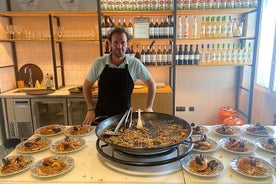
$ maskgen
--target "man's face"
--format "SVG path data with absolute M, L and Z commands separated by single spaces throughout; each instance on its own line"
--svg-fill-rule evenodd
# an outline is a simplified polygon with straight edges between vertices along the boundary
M 112 53 L 115 57 L 120 58 L 124 56 L 128 46 L 126 34 L 122 33 L 116 33 L 112 35 L 111 42 Z

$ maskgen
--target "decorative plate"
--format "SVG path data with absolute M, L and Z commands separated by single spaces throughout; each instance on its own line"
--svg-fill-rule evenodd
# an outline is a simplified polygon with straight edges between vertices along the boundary
M 195 135 L 207 134 L 209 130 L 207 130 L 209 129 L 204 126 L 199 126 L 201 131 L 203 132 L 201 133 L 197 133 L 196 130 L 195 132 L 193 128 L 195 127 L 192 127 L 193 131 L 192 134 Z
M 249 150 L 247 151 L 237 151 L 231 150 L 225 147 L 225 145 L 228 141 L 229 143 L 229 138 L 224 138 L 219 141 L 219 144 L 221 148 L 229 152 L 237 154 L 250 154 L 254 153 L 257 148 L 256 145 L 249 141 L 244 139 L 238 138 L 235 137 L 236 140 L 241 140 L 246 144 L 248 145 Z
M 45 149 L 49 148 L 52 142 L 51 139 L 50 139 L 46 137 L 35 137 L 37 138 L 32 138 L 25 141 L 17 145 L 15 149 L 20 153 L 34 153 L 45 150 Z
M 66 142 L 67 136 L 65 139 L 59 140 L 55 142 L 50 146 L 50 150 L 54 152 L 55 153 L 70 153 L 78 151 L 84 148 L 84 147 L 86 143 L 87 142 L 83 139 L 79 137 L 70 137 L 69 140 L 71 140 Z M 69 143 L 70 142 L 72 146 L 70 150 L 63 150 L 63 151 L 58 149 L 58 146 L 63 143 L 61 142 L 67 143 L 67 142 Z
M 276 155 L 273 155 L 275 156 L 271 157 L 270 161 L 272 165 L 276 168 Z
M 268 140 L 269 139 L 274 137 L 261 137 L 256 139 L 254 140 L 256 141 L 254 141 L 259 148 L 266 151 L 276 154 L 276 151 L 269 149 L 268 149 L 264 146 L 264 142 L 265 144 Z M 276 139 L 275 137 L 274 139 Z
M 75 125 L 70 127 L 69 127 L 65 129 L 64 134 L 67 136 L 85 136 L 89 135 L 93 132 L 94 128 L 93 126 L 87 125 Z
M 249 126 L 245 128 L 245 132 L 252 135 L 256 136 L 260 136 L 264 137 L 271 136 L 274 134 L 274 130 L 270 127 L 266 126 L 263 127 L 266 129 L 267 133 L 256 133 L 248 131 L 248 128 L 252 126 Z
M 41 136 L 53 136 L 63 133 L 65 129 L 65 127 L 66 126 L 57 124 L 55 125 L 49 125 L 41 127 L 35 130 L 35 134 L 37 134 Z
M 245 156 L 236 156 L 231 158 L 229 164 L 230 162 L 230 167 L 236 172 L 242 175 L 253 178 L 266 178 L 272 176 L 272 175 L 274 171 L 274 169 L 272 165 L 266 161 L 262 159 L 256 157 L 252 157 L 252 158 L 260 160 L 261 163 L 266 167 L 267 171 L 262 175 L 250 175 L 243 172 L 239 170 L 238 165 L 238 161 L 244 157 Z
M 195 146 L 193 147 L 193 151 L 200 152 L 200 153 L 204 153 L 213 152 L 219 149 L 219 145 L 215 140 L 208 137 L 206 141 L 208 143 L 212 145 L 213 146 L 209 149 L 199 149 L 195 148 Z M 201 138 L 198 136 L 192 136 L 192 140 L 195 141 L 196 141 L 198 137 Z
M 37 161 L 31 169 L 31 174 L 34 176 L 44 178 L 53 177 L 61 175 L 69 171 L 73 168 L 74 164 L 74 161 L 72 157 L 68 156 L 52 156 L 45 158 L 38 161 Z M 40 171 L 40 165 L 41 167 L 45 159 L 55 159 L 62 162 L 66 164 L 65 168 L 62 170 L 54 174 L 45 174 Z
M 220 175 L 223 172 L 224 168 L 223 163 L 219 160 L 211 156 L 205 155 L 205 156 L 207 159 L 207 161 L 215 160 L 218 164 L 217 168 L 213 171 L 209 173 L 199 172 L 195 172 L 192 170 L 191 170 L 189 166 L 191 160 L 192 161 L 197 156 L 199 156 L 199 154 L 190 154 L 181 159 L 181 161 L 182 167 L 188 172 L 192 174 L 197 176 L 208 177 L 212 177 Z
M 213 132 L 218 135 L 226 137 L 231 137 L 240 135 L 242 132 L 242 131 L 239 127 L 235 126 L 229 126 L 228 124 L 228 127 L 234 130 L 234 133 L 232 134 L 225 134 L 218 132 L 218 128 L 220 128 L 224 125 L 218 125 L 214 127 Z
M 31 166 L 34 162 L 35 158 L 33 156 L 29 155 L 11 155 L 13 156 L 9 156 L 5 157 L 6 159 L 11 160 L 15 159 L 16 157 L 23 156 L 26 162 L 26 165 L 22 168 L 20 170 L 12 171 L 8 173 L 2 173 L 3 171 L 2 172 L 3 167 L 2 169 L 3 165 L 3 158 L 0 164 L 0 176 L 7 176 L 12 175 L 25 171 L 31 167 Z

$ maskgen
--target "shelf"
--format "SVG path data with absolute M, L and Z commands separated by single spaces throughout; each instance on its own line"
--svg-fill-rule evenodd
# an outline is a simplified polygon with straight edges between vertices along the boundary
M 228 39 L 233 40 L 244 40 L 242 39 L 247 40 L 254 39 L 254 37 L 222 37 L 220 38 L 176 38 L 177 41 L 185 41 L 200 40 L 226 40 L 224 39 L 230 40 Z
M 46 17 L 50 15 L 54 16 L 65 17 L 90 17 L 88 16 L 96 17 L 98 16 L 96 11 L 86 12 L 80 11 L 82 12 L 2 12 L 1 11 L 0 16 L 11 17 Z
M 0 40 L 0 42 L 39 42 L 50 43 L 50 40 L 18 40 L 14 39 L 16 40 L 8 39 L 4 39 Z
M 201 67 L 205 66 L 207 67 L 222 66 L 235 66 L 233 67 L 240 66 L 252 66 L 248 64 L 237 64 L 239 63 L 235 64 L 225 63 L 226 64 L 222 63 L 215 63 L 217 64 L 213 63 L 207 63 L 209 64 L 205 63 L 200 63 L 197 65 L 174 65 L 177 67 Z
M 213 9 L 197 10 L 177 10 L 177 15 L 205 15 L 222 14 L 239 14 L 255 12 L 256 10 L 256 8 L 241 8 L 235 9 L 235 8 L 233 9 Z
M 83 40 L 79 39 L 74 39 L 70 40 L 55 40 L 55 42 L 59 43 L 63 43 L 66 42 L 64 43 L 68 42 L 66 43 L 71 42 L 97 42 L 100 40 L 94 39 L 81 39 Z
M 118 16 L 116 17 L 121 16 L 127 17 L 125 16 L 138 17 L 142 17 L 159 16 L 171 16 L 173 15 L 173 11 L 172 10 L 170 11 L 101 11 L 101 15 L 104 16 L 109 16 L 111 17 Z

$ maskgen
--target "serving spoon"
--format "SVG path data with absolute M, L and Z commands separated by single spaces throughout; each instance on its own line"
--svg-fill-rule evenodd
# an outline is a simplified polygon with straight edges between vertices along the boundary
M 141 117 L 141 111 L 139 107 L 138 112 L 138 121 L 136 127 L 138 129 L 143 129 L 143 123 Z
M 120 133 L 118 131 L 125 119 L 126 121 L 128 117 L 131 110 L 130 108 L 129 111 L 128 109 L 120 120 L 116 127 L 115 126 L 115 130 L 113 131 L 108 131 L 104 133 L 107 135 L 120 135 Z

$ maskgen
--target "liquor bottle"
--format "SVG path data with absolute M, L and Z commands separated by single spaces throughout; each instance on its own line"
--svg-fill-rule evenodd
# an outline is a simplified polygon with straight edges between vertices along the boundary
M 241 0 L 235 0 L 235 8 L 241 8 Z
M 144 45 L 142 45 L 141 56 L 141 61 L 145 66 L 146 64 L 146 53 L 144 49 Z
M 194 45 L 190 44 L 189 55 L 188 63 L 189 65 L 193 65 L 194 63 L 194 55 L 193 46 Z
M 220 44 L 217 44 L 216 55 L 216 61 L 214 62 L 219 63 L 221 62 L 221 53 Z
M 231 58 L 232 62 L 232 63 L 236 63 L 237 61 L 237 50 L 235 48 L 235 43 L 233 43 L 232 50 Z
M 170 19 L 169 32 L 169 38 L 173 38 L 174 32 L 174 18 L 173 15 Z
M 170 36 L 170 30 L 169 19 L 167 16 L 166 19 L 164 23 L 164 30 L 165 34 L 164 32 L 164 38 L 169 38 Z
M 165 44 L 162 52 L 162 65 L 167 65 L 168 61 L 168 53 L 166 49 L 167 49 L 166 46 Z
M 226 38 L 227 36 L 227 29 L 226 16 L 224 16 L 222 17 L 221 28 L 221 37 Z
M 205 36 L 206 38 L 210 38 L 211 36 L 211 25 L 210 18 L 209 15 L 206 19 L 206 27 Z
M 199 61 L 200 63 L 204 63 L 205 61 L 205 55 L 204 44 L 201 45 L 200 56 Z
M 197 16 L 194 16 L 194 18 L 192 30 L 192 36 L 193 38 L 197 38 L 197 26 L 198 28 L 197 23 Z
M 230 8 L 234 8 L 234 3 L 235 5 L 234 0 L 227 0 L 226 5 L 226 6 L 229 10 Z
M 215 64 L 213 63 L 216 63 L 216 50 L 214 44 L 212 44 L 212 48 L 210 52 L 211 62 L 211 63 Z
M 198 0 L 191 0 L 190 5 L 190 9 L 193 10 L 197 10 L 199 5 L 198 2 Z
M 210 44 L 207 44 L 207 48 L 205 52 L 205 61 L 206 63 L 210 63 L 211 61 L 211 57 L 210 48 Z
M 178 38 L 182 38 L 182 21 L 181 16 L 178 16 L 178 22 L 177 27 L 178 25 L 177 30 L 177 36 Z
M 205 0 L 199 0 L 198 5 L 198 9 L 202 10 L 205 9 L 205 4 L 206 6 Z
M 189 57 L 188 46 L 186 43 L 184 46 L 184 53 L 183 51 L 184 58 L 183 63 L 184 65 L 188 65 Z
M 184 38 L 188 38 L 189 36 L 189 32 L 188 34 L 189 28 L 188 16 L 185 16 L 185 20 L 184 29 Z
M 198 47 L 198 44 L 196 44 L 196 48 L 194 56 L 194 65 L 198 65 L 199 63 L 200 55 Z
M 183 46 L 184 45 L 180 45 L 179 47 L 178 58 L 178 63 L 179 65 L 183 65 L 184 59 Z
M 156 66 L 156 52 L 153 44 L 152 47 L 150 54 L 150 65 L 155 66 Z
M 227 37 L 230 37 L 228 38 L 233 37 L 233 24 L 231 16 L 230 15 L 227 23 Z
M 216 27 L 215 37 L 218 38 L 220 38 L 222 34 L 220 33 L 222 32 L 221 29 L 221 25 L 220 16 L 217 16 Z
M 228 0 L 220 0 L 219 9 L 226 9 L 226 1 Z
M 158 39 L 160 34 L 159 30 L 159 26 L 158 17 L 156 17 L 156 22 L 154 26 L 154 38 Z
M 134 58 L 135 57 L 134 46 L 132 44 L 129 52 L 129 56 L 130 58 Z
M 164 38 L 165 36 L 165 29 L 164 20 L 162 16 L 161 21 L 159 25 L 159 38 Z
M 146 58 L 145 63 L 146 66 L 150 65 L 151 57 L 150 47 L 149 45 L 145 54 L 145 60 Z
M 106 39 L 107 37 L 106 29 L 105 24 L 105 20 L 103 17 L 101 27 L 101 34 L 103 35 L 101 35 L 103 39 Z
M 162 53 L 160 45 L 158 45 L 157 56 L 157 65 L 162 65 L 163 61 L 162 63 Z
M 168 60 L 167 64 L 169 65 L 172 65 L 173 61 L 172 49 L 172 45 L 170 42 L 169 47 L 167 54 L 167 62 Z
M 127 27 L 126 20 L 127 19 L 123 18 L 123 22 L 122 26 L 126 31 L 127 29 Z
M 191 4 L 191 0 L 184 0 L 183 3 L 183 9 L 186 10 L 190 10 L 191 9 L 190 4 Z
M 200 26 L 200 38 L 205 38 L 206 28 L 206 24 L 204 18 L 204 16 L 202 16 L 202 18 Z
M 135 58 L 139 59 L 140 60 L 141 59 L 141 55 L 139 51 L 139 45 L 137 43 L 136 47 Z
M 228 43 L 227 50 L 227 54 L 226 59 L 227 63 L 231 63 L 232 61 L 232 49 L 230 47 L 230 43 Z
M 225 64 L 226 63 L 227 55 L 227 50 L 225 49 L 225 45 L 223 42 L 222 46 L 221 55 L 221 62 Z
M 107 32 L 106 39 L 110 33 L 111 29 L 111 25 L 110 22 L 109 17 L 106 17 L 105 27 L 106 29 L 106 34 Z
M 211 19 L 211 31 L 210 38 L 214 38 L 216 34 L 216 26 L 215 19 L 214 15 Z
M 155 37 L 154 32 L 155 34 L 155 29 L 154 31 L 155 27 L 154 29 L 153 17 L 151 17 L 151 21 L 149 27 L 149 37 L 150 39 L 154 39 Z
M 212 9 L 219 9 L 220 5 L 220 0 L 213 0 L 212 5 Z
M 212 9 L 212 0 L 206 0 L 205 5 L 205 9 Z
M 127 27 L 127 31 L 131 39 L 132 37 L 133 39 L 133 25 L 130 17 L 129 19 L 128 26 Z
M 109 42 L 107 40 L 105 43 L 105 50 L 104 55 L 109 55 L 110 51 L 109 49 L 110 47 L 109 46 Z

